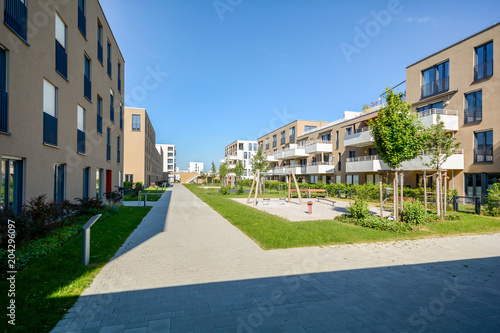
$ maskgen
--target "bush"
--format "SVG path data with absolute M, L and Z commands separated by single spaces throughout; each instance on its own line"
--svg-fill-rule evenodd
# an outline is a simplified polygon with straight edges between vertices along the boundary
M 97 214 L 105 208 L 105 206 L 103 203 L 101 198 L 76 198 L 75 200 L 79 203 L 76 210 L 77 215 L 84 215 L 89 214 L 93 215 Z
M 134 188 L 135 189 L 142 190 L 143 188 L 143 183 L 141 182 L 136 182 Z
M 363 219 L 355 219 L 348 216 L 344 214 L 335 218 L 335 220 L 345 223 L 352 223 L 359 226 L 364 227 L 370 228 L 383 231 L 388 231 L 398 233 L 405 233 L 414 230 L 412 226 L 406 223 L 390 221 L 379 217 L 378 216 L 370 215 Z
M 229 192 L 229 188 L 227 187 L 221 187 L 220 192 L 222 195 L 227 195 Z
M 123 183 L 123 187 L 132 187 L 133 185 L 133 183 L 128 181 L 124 181 Z
M 347 210 L 350 214 L 350 216 L 358 220 L 364 219 L 370 215 L 368 205 L 364 200 L 357 198 L 356 198 L 354 203 L 351 203 L 347 208 Z
M 121 201 L 123 197 L 121 193 L 118 191 L 114 191 L 110 192 L 106 192 L 105 195 L 105 196 L 109 203 L 113 204 L 111 205 L 116 205 Z
M 426 222 L 430 223 L 431 222 L 436 222 L 440 221 L 440 216 L 436 214 L 429 214 L 427 215 L 426 216 Z
M 500 183 L 495 183 L 492 187 L 487 190 L 488 193 L 486 199 L 486 210 L 489 215 L 496 216 L 500 216 Z
M 453 221 L 455 220 L 459 220 L 461 219 L 459 214 L 454 212 L 451 212 L 450 214 L 449 212 L 445 218 L 447 220 Z
M 236 193 L 239 194 L 239 195 L 244 193 L 243 187 L 241 186 L 239 186 Z
M 416 225 L 423 224 L 426 220 L 426 212 L 423 205 L 417 201 L 413 202 L 409 200 L 404 203 L 403 207 L 402 220 L 409 224 Z

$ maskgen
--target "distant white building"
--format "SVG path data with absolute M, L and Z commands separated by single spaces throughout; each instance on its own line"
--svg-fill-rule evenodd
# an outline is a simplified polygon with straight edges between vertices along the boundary
M 164 155 L 163 156 L 163 172 L 174 172 L 176 168 L 176 149 L 174 144 L 155 144 L 156 148 L 160 153 L 160 146 L 163 151 Z
M 198 173 L 203 171 L 204 166 L 202 162 L 189 162 L 188 171 L 189 172 L 198 172 Z
M 234 183 L 236 181 L 236 177 L 233 171 L 238 161 L 241 161 L 244 169 L 242 179 L 253 179 L 253 174 L 251 170 L 251 162 L 252 158 L 257 152 L 257 141 L 249 140 L 237 140 L 225 147 L 225 158 L 222 162 L 227 161 L 230 172 L 228 176 L 231 183 Z

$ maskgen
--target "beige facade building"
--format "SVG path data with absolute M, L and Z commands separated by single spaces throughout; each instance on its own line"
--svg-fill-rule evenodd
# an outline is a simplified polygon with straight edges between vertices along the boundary
M 124 124 L 125 139 L 124 144 L 124 168 L 125 180 L 133 183 L 142 182 L 145 187 L 157 182 L 164 181 L 163 176 L 163 161 L 165 153 L 161 147 L 158 149 L 155 144 L 156 138 L 156 134 L 145 108 L 135 108 L 125 107 Z
M 0 207 L 19 210 L 25 201 L 41 194 L 46 194 L 47 198 L 59 201 L 77 198 L 99 196 L 120 186 L 122 177 L 124 76 L 124 60 L 98 0 L 53 2 L 50 6 L 40 1 L 23 1 L 5 0 L 2 12 L 4 24 L 0 25 L 0 123 L 1 189 Z

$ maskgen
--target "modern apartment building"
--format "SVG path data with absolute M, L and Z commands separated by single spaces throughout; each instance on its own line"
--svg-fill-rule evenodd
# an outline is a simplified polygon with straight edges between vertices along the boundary
M 162 149 L 164 153 L 163 160 L 163 172 L 175 172 L 176 170 L 176 148 L 174 144 L 156 144 L 157 149 L 161 148 Z
M 86 197 L 99 196 L 120 186 L 122 177 L 124 76 L 124 60 L 98 0 L 53 2 L 49 5 L 40 1 L 4 0 L 2 13 L 4 23 L 0 27 L 0 104 L 1 208 L 20 210 L 26 200 L 42 194 L 57 201 Z
M 187 172 L 196 172 L 198 173 L 203 171 L 204 165 L 202 162 L 189 162 L 188 168 Z
M 242 179 L 253 179 L 253 174 L 251 170 L 251 160 L 253 156 L 257 153 L 258 147 L 257 141 L 249 140 L 237 140 L 225 147 L 225 158 L 223 162 L 227 161 L 230 172 L 228 179 L 231 184 L 234 184 L 236 180 L 236 176 L 233 171 L 238 161 L 241 161 L 244 169 Z
M 155 144 L 156 138 L 156 134 L 145 108 L 135 108 L 125 107 L 124 126 L 125 135 L 124 148 L 124 168 L 125 180 L 133 183 L 142 182 L 145 187 L 149 186 L 153 183 L 163 181 L 163 164 L 165 152 L 161 146 L 159 150 Z

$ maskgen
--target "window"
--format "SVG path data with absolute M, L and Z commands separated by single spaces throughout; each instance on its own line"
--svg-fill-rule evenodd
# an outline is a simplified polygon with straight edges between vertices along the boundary
M 273 138 L 273 148 L 277 146 L 277 135 L 275 135 L 277 134 L 273 135 L 272 140 Z
M 339 131 L 336 131 L 336 148 L 338 151 L 339 147 Z
M 121 143 L 121 138 L 118 134 L 117 139 L 117 163 L 120 164 L 121 162 L 121 149 L 120 151 Z
M 347 130 L 346 131 L 345 136 L 351 135 L 352 133 L 352 128 L 350 127 L 345 129 Z
M 1 180 L 0 189 L 0 211 L 4 210 L 11 209 L 16 213 L 20 213 L 22 208 L 24 192 L 23 194 L 23 176 L 24 172 L 23 167 L 23 160 L 19 159 L 5 158 L 1 158 L 0 173 Z
M 77 151 L 78 153 L 85 154 L 86 150 L 85 143 L 85 109 L 78 105 L 77 108 Z
M 57 88 L 48 81 L 44 79 L 43 94 L 43 141 L 44 143 L 56 146 L 57 144 L 57 126 L 58 128 L 57 119 Z
M 239 143 L 238 148 L 240 150 L 244 150 L 244 144 L 243 143 Z
M 253 150 L 256 151 L 257 151 L 257 143 L 254 143 L 253 146 Z
M 425 110 L 426 111 L 434 109 L 438 109 L 442 110 L 444 106 L 443 102 L 442 101 L 440 102 L 431 104 L 418 108 L 417 109 L 418 112 L 424 112 L 424 114 L 422 115 L 428 115 L 432 113 L 427 112 L 426 114 Z
M 168 153 L 168 157 L 173 157 L 173 153 Z
M 422 72 L 421 98 L 423 98 L 443 92 L 449 90 L 449 60 L 440 64 L 434 66 Z
M 369 155 L 371 156 L 378 155 L 379 153 L 377 148 L 369 148 Z
M 346 183 L 351 185 L 355 185 L 359 184 L 359 175 L 347 175 L 346 178 Z
M 464 123 L 466 124 L 478 122 L 482 121 L 482 90 L 474 92 L 465 95 L 465 106 L 466 108 L 464 112 Z
M 98 94 L 97 99 L 97 133 L 101 134 L 102 136 L 102 99 Z
M 8 103 L 7 82 L 7 51 L 0 47 L 0 132 L 8 132 Z
M 317 126 L 307 125 L 306 124 L 305 129 L 306 132 L 311 130 L 317 128 Z
M 96 196 L 97 198 L 101 198 L 102 196 L 102 169 L 97 169 L 96 172 Z
M 281 144 L 285 144 L 286 140 L 286 131 L 282 131 L 281 134 L 281 138 L 280 142 Z
M 266 139 L 266 149 L 269 149 L 269 141 L 270 141 L 269 137 L 267 138 Z
M 168 159 L 168 163 L 173 163 L 173 159 Z
M 173 166 L 172 165 L 168 165 L 168 170 L 173 170 Z
M 138 115 L 134 114 L 133 116 L 132 114 L 132 131 L 140 131 L 141 129 L 141 120 L 140 115 Z
M 98 60 L 99 60 L 102 65 L 103 63 L 103 50 L 102 43 L 103 27 L 99 21 L 98 20 L 97 38 Z
M 475 49 L 475 59 L 474 76 L 474 80 L 480 80 L 489 77 L 493 75 L 493 42 L 490 42 L 476 48 Z
M 428 188 L 432 188 L 433 184 L 433 177 L 428 177 L 428 173 L 426 176 L 426 187 Z M 417 179 L 417 186 L 422 187 L 423 187 L 423 174 L 418 174 L 416 175 Z
M 291 142 L 295 141 L 295 127 L 291 127 L 290 129 L 290 133 L 289 140 Z
M 113 92 L 114 91 L 110 90 L 110 119 L 114 124 L 115 119 L 114 114 L 114 97 Z
M 493 163 L 493 131 L 486 131 L 484 132 L 478 132 L 474 133 L 475 138 L 474 147 L 474 163 Z
M 356 156 L 356 151 L 349 151 L 349 158 L 355 158 Z
M 90 102 L 91 100 L 91 60 L 86 56 L 88 55 L 84 55 L 84 95 Z
M 322 138 L 322 142 L 325 143 L 330 143 L 331 141 L 331 135 L 330 133 L 328 134 L 323 134 L 321 138 Z
M 111 78 L 112 74 L 111 54 L 111 44 L 108 40 L 107 47 L 107 72 L 109 77 Z
M 132 183 L 133 185 L 133 174 L 126 174 L 125 177 L 125 181 L 128 182 Z
M 120 102 L 119 118 L 120 116 L 119 122 L 120 120 L 120 130 L 124 131 L 123 130 L 123 106 Z
M 341 177 L 340 175 L 336 175 L 335 178 L 335 183 L 337 184 L 341 184 L 342 182 Z
M 60 74 L 65 78 L 67 78 L 67 63 L 66 40 L 66 26 L 58 14 L 56 12 L 55 17 L 55 36 L 56 42 L 55 40 L 56 67 L 56 71 Z
M 25 0 L 5 0 L 4 17 L 4 23 L 11 29 L 21 38 L 26 41 L 27 39 L 27 9 L 26 5 Z
M 85 7 L 85 0 L 78 0 L 78 27 L 85 38 L 86 35 L 86 26 Z
M 244 159 L 248 159 L 248 153 L 246 152 L 244 152 Z
M 118 90 L 121 94 L 121 84 L 122 86 L 121 79 L 121 64 L 122 63 L 118 62 L 117 70 L 117 74 L 118 78 L 117 76 L 118 86 Z
M 66 170 L 66 165 L 64 164 L 56 164 L 54 170 L 54 201 L 59 203 L 65 200 L 65 192 Z
M 342 164 L 341 163 L 341 153 L 338 153 L 338 160 L 337 171 L 341 171 Z
M 90 171 L 91 171 L 90 167 L 87 167 L 83 169 L 83 198 L 89 198 L 90 186 Z
M 111 161 L 111 132 L 110 128 L 107 128 L 106 146 L 106 159 L 107 161 Z
M 168 147 L 168 151 L 173 151 L 173 147 Z

